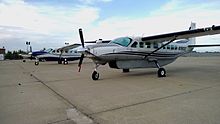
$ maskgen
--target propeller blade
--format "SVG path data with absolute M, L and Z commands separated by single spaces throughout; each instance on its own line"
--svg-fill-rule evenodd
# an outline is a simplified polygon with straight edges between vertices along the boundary
M 78 72 L 80 72 L 82 63 L 84 58 L 84 54 L 82 54 L 80 58 L 79 64 L 78 65 L 79 69 Z
M 79 32 L 80 38 L 83 49 L 84 47 L 84 41 L 82 29 L 80 27 Z

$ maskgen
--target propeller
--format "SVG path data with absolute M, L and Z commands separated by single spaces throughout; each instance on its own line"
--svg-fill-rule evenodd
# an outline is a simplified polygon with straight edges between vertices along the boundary
M 79 32 L 80 38 L 83 49 L 84 47 L 84 41 L 82 29 L 80 27 Z
M 79 29 L 79 33 L 81 42 L 83 48 L 85 48 L 84 43 L 84 41 L 82 29 Z M 80 58 L 80 60 L 78 64 L 79 69 L 78 72 L 80 72 L 82 63 L 84 58 L 84 55 L 83 52 Z

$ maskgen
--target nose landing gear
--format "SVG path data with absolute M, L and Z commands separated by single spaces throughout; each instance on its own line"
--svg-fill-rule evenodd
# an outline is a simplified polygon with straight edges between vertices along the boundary
M 95 69 L 92 74 L 92 79 L 94 80 L 98 80 L 99 78 L 99 73 L 97 71 L 98 66 L 99 68 L 99 64 L 96 64 Z
M 92 79 L 94 80 L 98 80 L 99 78 L 99 73 L 96 71 L 95 70 L 92 74 Z
M 39 65 L 39 59 L 37 57 L 35 63 L 36 66 Z
M 160 66 L 158 62 L 156 61 L 154 61 L 156 65 L 158 68 L 158 77 L 166 77 L 166 70 Z
M 158 77 L 166 77 L 166 72 L 164 68 L 159 68 L 158 71 Z

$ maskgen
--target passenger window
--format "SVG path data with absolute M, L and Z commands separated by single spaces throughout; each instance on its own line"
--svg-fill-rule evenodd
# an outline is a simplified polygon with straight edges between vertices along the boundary
M 174 45 L 171 45 L 171 50 L 174 50 Z
M 144 43 L 143 42 L 139 42 L 139 47 L 142 48 L 144 47 Z
M 136 48 L 137 46 L 137 42 L 135 42 L 130 46 Z
M 186 47 L 179 47 L 179 50 L 186 50 Z
M 150 48 L 151 48 L 151 43 L 150 42 L 146 42 L 145 45 L 145 47 Z
M 158 44 L 156 43 L 154 43 L 154 48 L 157 49 L 158 48 Z
M 170 45 L 167 45 L 167 49 L 170 49 Z
M 175 46 L 175 50 L 177 50 L 177 46 Z
M 68 51 L 65 51 L 65 53 L 68 53 Z

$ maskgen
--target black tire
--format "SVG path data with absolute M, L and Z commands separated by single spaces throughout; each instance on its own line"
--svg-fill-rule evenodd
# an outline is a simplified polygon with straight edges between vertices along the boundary
M 39 62 L 35 62 L 36 67 L 38 64 L 39 66 Z
M 60 60 L 58 60 L 58 64 L 62 64 L 62 61 Z
M 64 61 L 63 64 L 66 65 L 68 64 L 68 61 Z
M 69 64 L 68 63 L 67 59 L 64 59 L 63 64 L 65 65 Z
M 23 62 L 26 62 L 26 60 L 23 60 Z
M 166 77 L 166 70 L 163 68 L 159 68 L 158 73 L 158 77 Z
M 127 73 L 131 70 L 128 69 L 123 69 L 123 73 Z
M 99 78 L 99 73 L 96 71 L 95 70 L 92 74 L 92 79 L 94 80 L 98 80 Z

